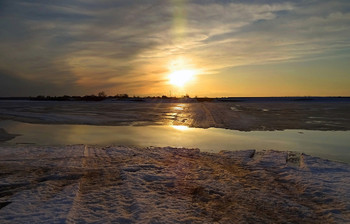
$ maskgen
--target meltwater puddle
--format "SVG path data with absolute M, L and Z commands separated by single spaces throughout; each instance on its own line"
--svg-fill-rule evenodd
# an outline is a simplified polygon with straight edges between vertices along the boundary
M 164 147 L 168 146 L 175 147 L 198 148 L 202 151 L 213 152 L 218 152 L 222 150 L 235 150 L 254 149 L 258 150 L 271 149 L 283 151 L 294 151 L 301 152 L 318 157 L 350 163 L 350 131 L 320 131 L 298 130 L 272 131 L 254 131 L 246 132 L 216 128 L 210 128 L 206 129 L 198 128 L 189 128 L 185 126 L 105 126 L 83 125 L 38 124 L 34 124 L 12 121 L 0 121 L 0 127 L 12 134 L 18 134 L 20 135 L 11 140 L 1 143 L 1 145 L 67 145 L 77 144 L 98 145 L 119 145 L 145 147 L 152 146 Z

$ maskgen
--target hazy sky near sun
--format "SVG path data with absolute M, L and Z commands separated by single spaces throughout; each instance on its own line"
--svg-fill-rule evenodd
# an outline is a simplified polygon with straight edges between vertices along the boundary
M 0 96 L 72 95 L 82 95 L 96 93 L 103 90 L 108 94 L 126 93 L 138 95 L 189 94 L 193 96 L 265 96 L 350 95 L 350 1 L 346 0 L 321 1 L 315 0 L 279 1 L 177 0 L 62 0 L 58 1 L 36 0 L 2 0 L 0 4 Z M 169 75 L 180 70 L 195 71 L 195 76 L 182 87 L 175 86 L 169 83 Z

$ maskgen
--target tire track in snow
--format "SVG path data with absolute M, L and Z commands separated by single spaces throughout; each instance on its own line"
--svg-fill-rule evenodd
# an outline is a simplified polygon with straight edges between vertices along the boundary
M 120 157 L 109 153 L 109 149 L 102 149 L 85 146 L 84 153 L 82 160 L 82 169 L 84 170 L 84 174 L 79 183 L 79 189 L 76 196 L 71 210 L 68 216 L 68 222 L 73 223 L 84 221 L 89 223 L 92 222 L 109 223 L 107 222 L 127 223 L 131 222 L 134 218 L 137 218 L 137 201 L 129 189 L 133 187 L 125 180 L 126 176 L 121 173 L 121 166 L 127 158 Z

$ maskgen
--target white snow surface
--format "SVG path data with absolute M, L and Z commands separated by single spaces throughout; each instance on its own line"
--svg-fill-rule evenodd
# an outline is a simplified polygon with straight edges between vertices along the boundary
M 242 151 L 224 151 L 217 154 L 204 153 L 197 149 L 171 148 L 136 148 L 120 146 L 103 147 L 79 145 L 60 147 L 38 147 L 34 146 L 0 147 L 0 223 L 350 223 L 350 165 L 334 162 L 292 152 L 246 150 Z

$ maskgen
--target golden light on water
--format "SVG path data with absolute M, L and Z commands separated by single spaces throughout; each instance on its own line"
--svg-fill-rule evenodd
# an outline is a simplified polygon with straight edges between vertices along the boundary
M 171 127 L 177 130 L 181 131 L 185 131 L 189 129 L 189 127 L 188 126 L 178 125 L 172 125 Z
M 179 111 L 180 111 L 184 110 L 184 106 L 186 105 L 182 104 L 178 104 L 178 105 L 172 108 L 173 109 Z

